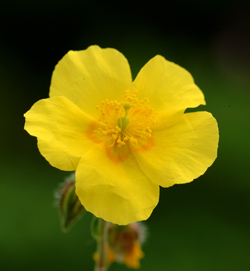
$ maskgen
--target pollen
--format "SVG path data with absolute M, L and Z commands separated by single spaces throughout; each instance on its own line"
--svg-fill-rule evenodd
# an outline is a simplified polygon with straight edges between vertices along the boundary
M 95 132 L 96 133 L 110 137 L 110 147 L 116 146 L 120 148 L 125 145 L 129 143 L 135 146 L 144 141 L 149 139 L 152 135 L 152 131 L 151 128 L 155 122 L 156 113 L 155 113 L 153 108 L 150 107 L 148 98 L 144 98 L 140 102 L 137 96 L 137 92 L 135 92 L 130 95 L 130 91 L 125 91 L 124 101 L 119 102 L 115 100 L 110 102 L 107 98 L 104 102 L 103 100 L 101 106 L 96 106 L 96 109 L 100 111 L 99 124 L 99 128 L 96 129 Z

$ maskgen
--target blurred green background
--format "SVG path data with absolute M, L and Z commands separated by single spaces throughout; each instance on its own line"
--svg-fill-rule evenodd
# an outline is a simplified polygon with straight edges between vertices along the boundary
M 95 250 L 95 243 L 90 235 L 89 226 L 92 217 L 89 213 L 67 234 L 61 232 L 57 210 L 54 206 L 53 194 L 58 185 L 68 174 L 51 167 L 39 153 L 36 146 L 36 139 L 28 135 L 23 129 L 24 121 L 23 114 L 39 99 L 48 97 L 51 74 L 55 65 L 67 51 L 84 49 L 93 44 L 97 44 L 103 47 L 114 47 L 123 53 L 129 60 L 134 78 L 145 63 L 156 54 L 161 54 L 167 59 L 177 63 L 191 72 L 196 82 L 205 94 L 207 106 L 198 108 L 213 113 L 219 124 L 220 132 L 220 140 L 218 157 L 214 164 L 203 176 L 191 183 L 161 190 L 160 203 L 146 223 L 149 230 L 149 236 L 143 248 L 146 256 L 141 262 L 143 270 L 195 271 L 250 270 L 250 177 L 249 168 L 250 152 L 249 131 L 250 103 L 250 1 L 204 1 L 188 0 L 143 2 L 129 1 L 25 0 L 1 1 L 0 18 L 0 87 L 1 133 L 0 230 L 0 269 L 5 271 L 72 270 L 93 270 L 92 254 Z M 115 264 L 109 270 L 127 270 L 126 267 Z

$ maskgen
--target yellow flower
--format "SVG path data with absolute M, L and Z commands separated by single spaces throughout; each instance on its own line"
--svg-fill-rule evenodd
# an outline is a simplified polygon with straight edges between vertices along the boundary
M 192 77 L 186 70 L 158 55 L 153 58 L 142 68 L 132 83 L 130 68 L 126 58 L 118 51 L 110 48 L 102 49 L 97 46 L 92 46 L 82 51 L 69 51 L 56 66 L 52 76 L 49 98 L 38 101 L 25 115 L 26 120 L 25 127 L 29 134 L 37 137 L 39 151 L 51 165 L 62 170 L 71 171 L 76 171 L 76 192 L 85 209 L 91 212 L 96 216 L 119 225 L 125 225 L 133 222 L 148 219 L 159 200 L 159 186 L 167 187 L 177 184 L 187 183 L 203 174 L 216 158 L 218 143 L 218 131 L 217 122 L 209 112 L 183 113 L 188 108 L 193 108 L 205 103 L 203 93 L 195 84 Z

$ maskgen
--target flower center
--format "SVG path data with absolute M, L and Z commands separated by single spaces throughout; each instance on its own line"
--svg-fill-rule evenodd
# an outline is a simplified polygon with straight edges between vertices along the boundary
M 126 144 L 126 142 L 130 142 L 134 146 L 138 144 L 139 141 L 148 140 L 151 136 L 152 132 L 150 128 L 155 122 L 155 118 L 156 114 L 153 109 L 148 105 L 150 101 L 146 98 L 139 102 L 135 91 L 130 97 L 129 91 L 125 91 L 125 101 L 120 102 L 107 100 L 102 101 L 102 105 L 95 107 L 100 110 L 101 116 L 99 120 L 98 120 L 101 127 L 96 130 L 95 129 L 95 133 L 106 135 L 112 137 L 112 142 L 110 146 L 114 146 L 116 144 L 119 148 Z

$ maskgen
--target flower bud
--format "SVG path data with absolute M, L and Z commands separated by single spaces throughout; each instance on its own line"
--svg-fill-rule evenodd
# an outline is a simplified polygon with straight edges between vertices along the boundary
M 57 200 L 57 204 L 58 206 L 61 223 L 61 225 L 62 231 L 66 232 L 70 230 L 70 229 L 80 217 L 81 217 L 85 210 L 83 206 L 81 204 L 79 200 L 77 195 L 75 193 L 75 175 L 74 173 L 69 176 L 61 186 L 59 190 L 56 192 L 55 196 Z
M 140 259 L 144 257 L 144 254 L 141 249 L 141 245 L 145 239 L 145 227 L 141 223 L 137 222 L 124 226 L 120 226 L 112 224 L 110 225 L 108 233 L 108 260 L 111 264 L 111 262 L 115 261 L 126 264 L 128 267 L 136 269 L 140 267 Z

